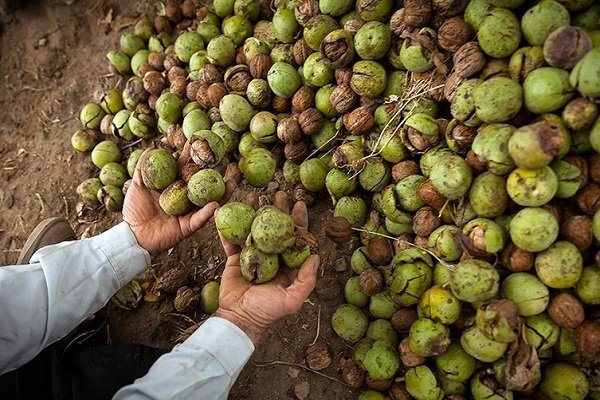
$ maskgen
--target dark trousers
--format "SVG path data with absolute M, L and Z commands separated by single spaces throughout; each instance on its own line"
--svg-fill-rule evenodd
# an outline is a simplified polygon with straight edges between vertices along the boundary
M 81 326 L 72 334 L 45 349 L 35 358 L 15 371 L 0 376 L 0 400 L 102 400 L 109 399 L 122 387 L 132 383 L 136 379 L 145 375 L 154 362 L 167 351 L 140 345 L 128 344 L 107 345 L 102 329 L 82 330 L 88 334 L 82 335 Z

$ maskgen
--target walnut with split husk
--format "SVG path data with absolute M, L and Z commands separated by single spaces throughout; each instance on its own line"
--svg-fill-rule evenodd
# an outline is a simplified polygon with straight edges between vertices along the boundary
M 393 251 L 392 246 L 389 239 L 385 237 L 376 235 L 370 239 L 367 245 L 367 251 L 369 255 L 370 260 L 376 265 L 383 266 L 389 264 L 393 256 Z
M 439 192 L 434 186 L 430 180 L 427 180 L 420 185 L 418 192 L 419 196 L 423 201 L 426 204 L 438 210 L 439 210 L 443 207 L 447 200 L 444 196 L 442 196 Z
M 144 88 L 148 93 L 159 96 L 162 92 L 167 86 L 167 81 L 161 73 L 157 71 L 151 71 L 146 73 L 143 77 L 143 84 Z
M 473 39 L 474 33 L 470 25 L 465 22 L 463 18 L 459 17 L 454 17 L 445 21 L 438 30 L 438 42 L 441 48 L 450 52 L 456 52 L 466 43 Z
M 340 373 L 342 378 L 351 388 L 356 389 L 360 388 L 364 384 L 366 375 L 366 371 L 356 364 L 351 361 L 353 360 L 343 360 L 341 364 L 341 369 Z
M 399 38 L 406 29 L 407 29 L 407 25 L 404 21 L 404 16 L 405 12 L 404 8 L 401 8 L 396 11 L 392 15 L 390 19 L 390 29 L 393 35 Z
M 528 344 L 523 333 L 516 340 L 512 342 L 508 350 L 504 366 L 500 372 L 498 378 L 500 384 L 504 386 L 506 390 L 527 391 L 533 389 L 541 381 L 541 372 L 540 361 L 536 349 Z
M 344 23 L 344 30 L 348 32 L 353 35 L 355 35 L 362 26 L 366 23 L 362 20 L 357 18 L 354 18 L 349 20 Z
M 441 220 L 439 216 L 439 212 L 431 207 L 426 206 L 419 209 L 415 214 L 412 221 L 413 230 L 416 235 L 423 236 L 428 236 L 437 228 L 441 225 Z
M 293 143 L 297 142 L 301 140 L 303 134 L 297 118 L 293 117 L 289 117 L 281 120 L 277 125 L 277 136 L 282 142 L 287 143 Z
M 562 26 L 551 33 L 544 42 L 543 47 L 543 52 L 544 58 L 550 66 L 568 70 L 572 69 L 583 56 L 593 47 L 591 39 L 587 32 L 583 29 L 579 27 L 569 26 Z
M 576 196 L 576 200 L 578 205 L 581 210 L 587 214 L 592 215 L 600 208 L 600 184 L 594 183 L 589 183 L 581 189 L 580 189 Z
M 342 244 L 346 243 L 350 241 L 352 237 L 352 228 L 350 224 L 346 218 L 342 217 L 332 217 L 326 222 L 325 231 L 326 235 L 332 240 L 337 243 Z
M 408 27 L 413 28 L 421 28 L 426 26 L 431 19 L 433 15 L 433 6 L 431 0 L 404 0 L 404 22 Z
M 200 300 L 200 293 L 192 288 L 185 286 L 178 288 L 174 301 L 174 306 L 176 311 L 181 313 L 185 313 L 190 311 L 197 305 Z
M 313 51 L 308 45 L 304 38 L 301 38 L 294 43 L 293 52 L 294 59 L 297 65 L 303 65 L 309 55 L 313 53 Z
M 403 365 L 408 368 L 412 368 L 421 365 L 425 363 L 426 359 L 425 357 L 421 357 L 415 354 L 411 348 L 409 344 L 409 338 L 407 337 L 400 342 L 399 349 L 399 354 Z
M 271 103 L 271 107 L 272 107 L 274 112 L 279 113 L 287 113 L 290 108 L 291 104 L 291 100 L 287 98 L 281 97 L 276 95 L 272 97 Z
M 560 235 L 576 246 L 579 251 L 585 251 L 591 246 L 593 241 L 592 222 L 592 218 L 586 215 L 576 215 L 565 218 L 560 228 Z
M 308 366 L 311 370 L 318 371 L 328 368 L 332 362 L 332 357 L 330 353 L 329 349 L 327 345 L 321 341 L 317 341 L 316 343 L 309 345 L 305 353 L 305 358 Z
M 584 321 L 576 328 L 576 344 L 578 355 L 586 362 L 597 363 L 600 359 L 600 320 L 595 320 L 593 321 Z
M 343 123 L 346 128 L 351 134 L 356 135 L 361 135 L 367 133 L 375 124 L 374 116 L 370 108 L 365 106 L 363 106 L 355 109 L 342 117 Z
M 296 164 L 300 164 L 310 154 L 310 149 L 309 144 L 302 140 L 300 141 L 291 143 L 287 143 L 284 148 L 284 155 L 286 159 Z
M 219 107 L 220 102 L 224 96 L 228 94 L 228 91 L 224 83 L 218 82 L 219 83 L 214 83 L 209 86 L 207 90 L 207 97 L 209 102 L 212 107 Z
M 504 267 L 510 271 L 515 272 L 522 272 L 531 270 L 534 266 L 535 255 L 532 253 L 521 249 L 512 243 L 508 243 L 503 250 L 501 254 L 501 263 Z
M 413 323 L 418 319 L 418 315 L 416 309 L 412 308 L 401 308 L 393 314 L 390 321 L 391 321 L 393 327 L 396 331 L 401 333 L 408 332 Z
M 453 72 L 459 76 L 464 78 L 468 78 L 477 74 L 483 69 L 487 61 L 485 53 L 480 48 L 478 42 L 472 41 L 474 42 L 468 42 L 462 45 L 453 55 Z
M 360 273 L 360 290 L 369 297 L 379 292 L 382 288 L 384 284 L 383 276 L 381 272 L 374 268 L 370 268 Z
M 315 104 L 315 94 L 314 89 L 308 86 L 303 86 L 292 96 L 292 113 L 299 114 L 310 108 L 314 108 Z
M 209 118 L 211 122 L 211 124 L 215 124 L 217 122 L 221 122 L 222 120 L 222 118 L 219 109 L 215 107 L 213 107 L 209 109 L 207 113 Z
M 298 121 L 303 132 L 307 135 L 313 135 L 319 132 L 323 124 L 324 118 L 320 111 L 315 108 L 309 108 L 302 112 L 299 117 Z
M 354 107 L 359 97 L 356 94 L 348 84 L 343 84 L 336 87 L 331 94 L 330 99 L 331 103 L 338 112 L 342 114 L 350 112 Z
M 581 188 L 587 184 L 589 177 L 589 169 L 588 162 L 585 157 L 578 155 L 573 155 L 571 154 L 564 157 L 563 160 L 577 167 L 581 173 L 580 176 L 580 181 Z
M 551 299 L 547 309 L 548 316 L 558 325 L 563 328 L 574 329 L 585 320 L 585 313 L 583 305 L 579 299 L 572 295 L 567 293 L 560 293 Z
M 222 139 L 215 133 L 209 130 L 203 130 L 195 133 L 190 140 L 190 153 L 192 160 L 202 168 L 211 168 L 217 166 L 223 158 L 225 154 L 225 145 Z
M 250 74 L 255 78 L 262 79 L 266 79 L 268 72 L 272 65 L 272 61 L 269 55 L 262 53 L 258 53 L 248 62 L 249 70 Z
M 187 140 L 184 134 L 183 129 L 180 124 L 173 124 L 169 126 L 167 133 L 167 138 L 169 145 L 178 150 L 182 150 Z
M 245 95 L 248 85 L 252 79 L 248 66 L 244 65 L 237 65 L 227 69 L 224 75 L 225 87 L 228 89 L 229 93 Z M 219 105 L 213 105 L 216 107 Z
M 487 170 L 487 164 L 485 160 L 477 156 L 473 151 L 474 150 L 469 150 L 467 153 L 466 158 L 465 158 L 467 163 L 472 170 L 477 173 L 481 173 Z
M 156 282 L 154 288 L 155 290 L 175 294 L 180 287 L 187 285 L 189 279 L 189 275 L 185 268 L 181 267 L 176 267 L 170 269 L 163 274 Z
M 452 125 L 446 132 L 446 140 L 450 148 L 457 153 L 464 154 L 470 149 L 472 144 L 474 140 L 477 135 L 477 127 L 471 127 L 461 123 L 457 123 Z
M 342 291 L 337 278 L 335 275 L 326 275 L 319 278 L 315 287 L 315 293 L 319 300 L 326 301 L 336 299 Z
M 351 33 L 343 29 L 339 29 L 333 31 L 326 36 L 321 43 L 320 48 L 323 62 L 331 68 L 337 69 L 345 67 L 351 63 L 355 53 L 354 46 L 354 40 Z

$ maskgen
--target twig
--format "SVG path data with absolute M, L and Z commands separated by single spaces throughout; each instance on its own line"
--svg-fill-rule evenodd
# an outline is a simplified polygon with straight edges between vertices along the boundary
M 38 199 L 40 203 L 41 208 L 40 213 L 40 214 L 44 214 L 43 213 L 45 209 L 44 202 L 40 194 L 39 193 L 35 193 L 35 195 Z
M 123 147 L 122 150 L 124 150 L 134 146 L 142 142 L 143 139 L 139 139 Z
M 277 360 L 272 361 L 268 361 L 264 362 L 258 361 L 253 361 L 253 364 L 257 367 L 261 368 L 276 365 L 280 365 L 291 366 L 303 369 L 310 372 L 345 386 L 350 387 L 348 384 L 337 379 L 322 373 L 318 371 L 315 371 L 301 364 L 294 363 Z
M 321 309 L 321 305 L 319 305 L 318 313 L 317 326 L 316 335 L 314 339 L 310 344 L 309 346 L 310 346 L 314 345 L 317 341 L 320 333 L 320 325 Z

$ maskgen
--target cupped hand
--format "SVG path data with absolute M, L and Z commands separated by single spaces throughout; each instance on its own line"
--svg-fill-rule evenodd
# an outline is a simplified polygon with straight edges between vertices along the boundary
M 265 284 L 252 284 L 243 278 L 240 265 L 240 248 L 227 241 L 219 233 L 227 258 L 226 265 L 221 280 L 219 302 L 219 308 L 214 315 L 231 321 L 239 327 L 248 335 L 255 345 L 259 342 L 264 331 L 277 320 L 296 313 L 313 290 L 317 280 L 317 272 L 320 260 L 318 255 L 311 255 L 297 271 L 286 267 L 280 269 L 275 279 Z M 308 229 L 306 206 L 300 202 L 295 205 L 292 215 L 298 229 Z
M 123 220 L 129 224 L 140 246 L 147 250 L 153 256 L 174 246 L 203 227 L 212 216 L 218 207 L 218 203 L 214 202 L 208 204 L 199 210 L 193 211 L 181 217 L 177 217 L 166 214 L 159 205 L 159 192 L 148 190 L 143 183 L 141 173 L 141 162 L 150 150 L 146 150 L 138 161 L 132 181 L 125 198 L 123 208 Z

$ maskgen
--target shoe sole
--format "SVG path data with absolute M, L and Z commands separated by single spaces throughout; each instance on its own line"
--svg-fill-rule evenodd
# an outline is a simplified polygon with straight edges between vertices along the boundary
M 42 221 L 33 231 L 23 246 L 17 264 L 28 264 L 34 253 L 42 247 L 57 243 L 49 243 L 41 246 L 41 243 L 44 238 L 44 234 L 51 228 L 59 224 L 65 224 L 71 229 L 66 219 L 59 217 L 54 217 Z M 63 238 L 63 240 L 75 239 L 73 231 L 72 234 Z

